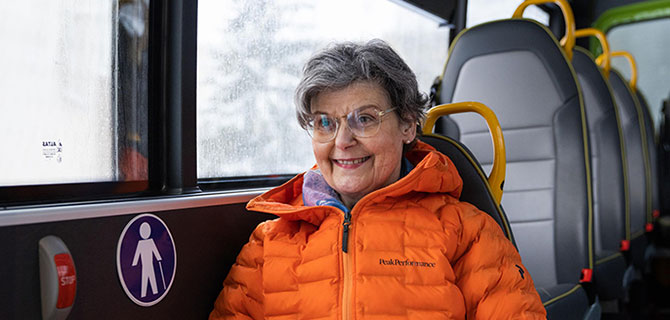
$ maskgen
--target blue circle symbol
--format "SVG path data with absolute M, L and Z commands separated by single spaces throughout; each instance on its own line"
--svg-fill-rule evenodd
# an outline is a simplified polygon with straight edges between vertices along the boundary
M 125 227 L 120 236 L 117 247 L 117 272 L 122 286 L 125 292 L 132 301 L 141 306 L 151 306 L 161 301 L 169 291 L 173 282 L 176 271 L 176 251 L 173 238 L 166 224 L 159 218 L 152 214 L 142 214 L 133 218 Z

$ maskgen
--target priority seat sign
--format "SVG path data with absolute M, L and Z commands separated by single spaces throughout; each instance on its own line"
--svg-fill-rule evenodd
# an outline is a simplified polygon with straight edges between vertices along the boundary
M 174 279 L 176 268 L 176 251 L 173 238 L 166 224 L 158 217 L 152 214 L 140 214 L 128 222 L 120 236 L 117 247 L 117 271 L 121 285 L 129 298 L 138 305 L 148 307 L 160 302 L 169 291 Z

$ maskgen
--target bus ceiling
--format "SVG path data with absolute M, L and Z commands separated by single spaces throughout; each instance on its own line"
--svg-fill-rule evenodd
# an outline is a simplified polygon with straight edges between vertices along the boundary
M 466 27 L 466 12 L 468 5 L 468 0 L 390 0 L 398 4 L 409 8 L 427 16 L 439 22 L 443 26 L 448 27 L 453 30 L 450 35 L 451 41 L 461 31 Z M 573 10 L 577 29 L 586 28 L 592 26 L 593 22 L 603 13 L 609 9 L 635 3 L 644 2 L 644 0 L 568 0 Z M 550 14 L 550 28 L 558 37 L 563 32 L 564 28 L 560 10 L 556 5 L 550 4 L 545 4 L 538 7 Z
M 420 13 L 426 15 L 430 18 L 439 22 L 441 27 L 447 27 L 451 29 L 449 42 L 451 42 L 458 33 L 465 28 L 465 23 L 467 0 L 390 0 L 394 2 L 407 7 Z
M 461 2 L 465 3 L 465 1 L 449 0 L 443 0 L 439 1 L 433 0 L 396 0 L 396 2 L 402 5 L 407 4 L 411 5 L 412 7 L 429 14 L 447 23 L 452 23 L 454 11 L 457 5 L 456 4 L 457 2 Z

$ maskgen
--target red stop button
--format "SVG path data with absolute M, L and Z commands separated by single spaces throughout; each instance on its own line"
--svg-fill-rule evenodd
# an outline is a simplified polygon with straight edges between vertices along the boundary
M 54 256 L 57 273 L 58 283 L 58 294 L 57 305 L 56 307 L 60 309 L 72 306 L 76 293 L 76 274 L 74 264 L 71 256 L 67 253 L 61 253 Z

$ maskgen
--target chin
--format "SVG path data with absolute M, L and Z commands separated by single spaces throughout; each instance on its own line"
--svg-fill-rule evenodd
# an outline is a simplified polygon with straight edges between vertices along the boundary
M 344 186 L 338 185 L 338 188 L 336 188 L 336 191 L 341 194 L 352 195 L 358 194 L 362 192 L 364 190 L 361 188 L 356 187 Z
M 335 182 L 336 188 L 334 188 L 338 193 L 348 195 L 354 195 L 362 193 L 362 192 L 366 189 L 359 184 L 345 183 L 336 183 Z

